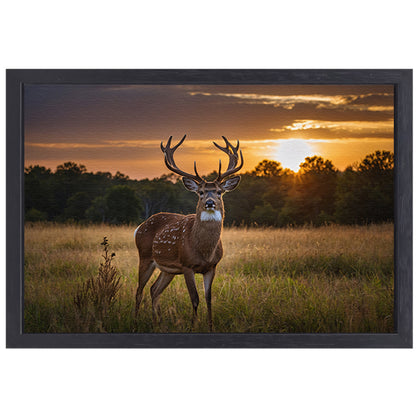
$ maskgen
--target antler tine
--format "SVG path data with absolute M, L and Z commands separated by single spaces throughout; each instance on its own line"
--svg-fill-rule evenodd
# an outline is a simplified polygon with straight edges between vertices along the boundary
M 224 147 L 221 146 L 214 142 L 212 143 L 219 149 L 225 152 L 228 152 L 229 143 L 226 142 L 226 146 Z
M 238 159 L 239 140 L 238 139 L 237 144 L 238 145 L 234 146 L 223 136 L 222 137 L 227 145 L 224 147 L 220 146 L 214 142 L 214 145 L 221 150 L 227 154 L 230 158 L 230 163 L 231 165 L 231 160 Z M 231 168 L 230 164 L 227 170 Z M 233 162 L 235 163 L 238 161 L 236 160 Z
M 229 158 L 229 163 L 226 171 L 221 175 L 221 163 L 220 166 L 219 173 L 216 181 L 221 181 L 226 177 L 231 175 L 235 173 L 242 168 L 243 164 L 243 157 L 240 149 L 240 163 L 237 167 L 239 156 L 238 152 L 239 148 L 239 141 L 237 141 L 237 145 L 233 146 L 224 136 L 222 136 L 227 146 L 223 147 L 214 142 L 214 145 L 219 149 L 227 154 Z
M 194 169 L 196 176 L 197 177 L 199 181 L 203 181 L 203 179 L 202 179 L 197 171 L 196 165 L 196 161 L 194 161 Z
M 196 162 L 194 162 L 194 168 L 196 175 L 193 175 L 182 170 L 178 168 L 174 160 L 173 155 L 177 148 L 182 144 L 186 137 L 186 134 L 175 146 L 171 147 L 172 136 L 170 136 L 165 147 L 162 140 L 161 145 L 161 149 L 165 156 L 164 160 L 166 165 L 168 169 L 184 177 L 190 178 L 194 180 L 199 183 L 204 180 L 199 176 L 196 170 Z
M 237 140 L 237 145 L 235 147 L 233 146 L 232 145 L 225 136 L 222 136 L 222 137 L 226 144 L 227 148 L 230 147 L 233 151 L 233 153 L 238 152 L 239 148 L 239 140 Z
M 183 143 L 186 137 L 186 135 L 184 135 L 182 139 L 178 142 L 179 143 L 172 148 L 172 153 Z
M 172 139 L 172 136 L 170 136 L 168 140 L 167 145 L 165 148 L 163 145 L 163 141 L 161 141 L 160 146 L 163 153 L 165 153 L 166 148 L 169 147 L 170 143 Z
M 167 144 L 165 148 L 163 145 L 163 140 L 161 143 L 161 149 L 165 154 L 166 149 L 168 149 L 172 150 L 172 153 L 182 144 L 186 137 L 186 135 L 184 135 L 182 139 L 179 142 L 179 143 L 172 148 L 170 147 L 172 139 L 172 136 L 170 136 L 167 142 Z

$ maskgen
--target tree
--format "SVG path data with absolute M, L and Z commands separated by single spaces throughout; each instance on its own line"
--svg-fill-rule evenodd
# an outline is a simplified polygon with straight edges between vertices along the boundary
M 86 219 L 92 222 L 98 223 L 100 222 L 104 223 L 106 221 L 107 215 L 107 211 L 106 198 L 102 196 L 100 196 L 95 198 L 92 202 L 90 206 L 86 211 Z
M 279 213 L 276 209 L 271 206 L 271 204 L 266 202 L 262 205 L 256 205 L 250 215 L 250 220 L 254 223 L 258 225 L 273 226 L 277 226 L 279 219 Z
M 238 187 L 238 191 L 234 192 L 226 193 L 223 198 L 224 199 L 225 215 L 225 224 L 228 225 L 234 224 L 238 225 L 243 224 L 250 224 L 251 220 L 250 219 L 251 212 L 255 209 L 255 206 L 262 203 L 262 196 L 265 192 L 267 183 L 265 179 L 249 174 L 242 174 L 240 183 Z
M 57 211 L 57 209 L 53 194 L 53 175 L 50 169 L 36 165 L 25 168 L 24 173 L 25 205 L 25 212 L 27 213 L 32 210 L 31 218 L 40 218 L 44 220 L 52 219 Z
M 179 187 L 175 185 L 167 175 L 160 178 L 150 180 L 146 179 L 139 182 L 138 187 L 138 194 L 143 204 L 144 214 L 145 219 L 154 214 L 163 211 L 173 211 L 177 209 L 176 204 L 178 194 L 176 192 L 185 192 L 189 194 L 185 189 L 182 182 L 178 183 Z
M 117 171 L 113 178 L 114 179 L 116 183 L 121 185 L 123 184 L 127 184 L 129 179 L 129 176 L 124 174 L 119 171 Z
M 300 164 L 300 172 L 303 174 L 311 173 L 316 174 L 329 174 L 336 173 L 336 169 L 333 164 L 329 159 L 325 160 L 321 157 L 316 155 L 311 157 L 306 157 L 304 162 Z
M 368 155 L 367 155 L 357 167 L 357 171 L 362 172 L 370 173 L 374 175 L 386 173 L 388 175 L 393 172 L 394 166 L 394 153 L 387 151 L 377 151 L 373 153 Z
M 138 222 L 141 214 L 142 214 L 142 206 L 133 189 L 126 185 L 117 185 L 110 188 L 107 192 L 105 197 L 107 210 L 107 220 L 113 224 L 123 224 L 135 222 Z
M 76 193 L 84 190 L 82 186 L 82 176 L 86 174 L 86 167 L 70 161 L 57 166 L 53 179 L 53 193 L 56 204 L 58 208 L 59 212 L 63 212 L 67 205 L 68 198 L 69 198 Z
M 336 217 L 339 222 L 347 224 L 392 221 L 394 218 L 394 153 L 386 151 L 377 151 L 368 155 L 357 166 L 349 166 L 339 179 L 336 192 Z
M 89 195 L 85 192 L 80 191 L 68 198 L 67 205 L 64 212 L 64 219 L 73 219 L 76 221 L 80 221 L 86 219 L 86 212 L 89 207 L 91 203 L 91 199 Z
M 293 171 L 287 169 L 283 169 L 279 162 L 265 159 L 259 163 L 251 173 L 255 177 L 251 192 L 255 192 L 256 198 L 254 201 L 255 205 L 251 210 L 249 215 L 250 221 L 260 225 L 280 225 L 279 215 L 293 181 Z
M 337 179 L 337 171 L 332 162 L 317 155 L 305 158 L 305 162 L 300 165 L 300 170 L 285 202 L 285 206 L 282 212 L 282 221 L 297 224 L 311 223 L 319 225 L 332 219 L 335 208 L 334 204 Z
M 270 160 L 264 160 L 257 165 L 252 173 L 256 176 L 263 177 L 275 177 L 280 176 L 283 170 L 281 165 L 280 162 L 278 162 Z
M 85 166 L 81 164 L 79 166 L 77 163 L 69 161 L 57 166 L 56 173 L 58 175 L 63 175 L 72 177 L 80 175 L 84 173 L 87 171 Z

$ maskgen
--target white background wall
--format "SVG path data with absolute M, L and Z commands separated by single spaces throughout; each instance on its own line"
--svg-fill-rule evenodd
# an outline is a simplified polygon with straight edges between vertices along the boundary
M 45 0 L 25 1 L 2 1 L 0 13 L 1 68 L 81 68 L 411 68 L 415 66 L 414 30 L 414 12 L 410 1 L 281 1 L 218 1 L 202 2 L 178 0 L 172 1 L 80 1 L 62 2 Z M 0 361 L 0 408 L 5 415 L 170 415 L 254 414 L 309 415 L 372 415 L 413 414 L 415 407 L 414 395 L 416 363 L 414 350 L 4 350 L 4 282 L 1 288 L 0 329 L 1 340 Z M 5 253 L 5 209 L 3 201 L 1 207 L 1 252 Z M 4 119 L 5 85 L 3 72 L 1 84 L 1 131 L 5 132 Z M 2 195 L 4 195 L 5 145 L 1 149 Z M 5 269 L 3 253 L 2 277 Z

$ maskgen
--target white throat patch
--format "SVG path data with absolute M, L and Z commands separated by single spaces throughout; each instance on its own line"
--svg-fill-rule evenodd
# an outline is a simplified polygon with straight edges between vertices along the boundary
M 218 210 L 209 210 L 205 211 L 206 210 L 202 211 L 200 217 L 201 221 L 221 221 L 222 219 L 222 215 L 220 211 Z

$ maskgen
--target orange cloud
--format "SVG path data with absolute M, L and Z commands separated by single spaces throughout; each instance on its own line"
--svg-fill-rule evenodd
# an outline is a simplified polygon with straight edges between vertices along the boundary
M 377 121 L 337 121 L 315 120 L 304 119 L 302 120 L 294 120 L 291 125 L 287 125 L 282 128 L 273 128 L 269 131 L 279 132 L 288 131 L 294 131 L 311 130 L 322 129 L 329 130 L 333 132 L 348 131 L 353 134 L 356 133 L 387 133 L 393 135 L 394 131 L 394 120 L 392 119 Z

